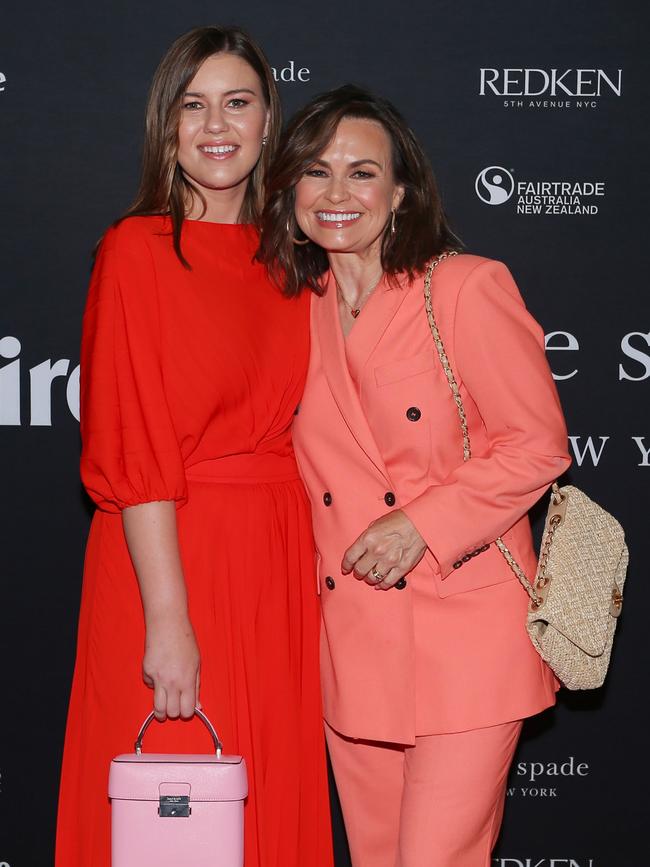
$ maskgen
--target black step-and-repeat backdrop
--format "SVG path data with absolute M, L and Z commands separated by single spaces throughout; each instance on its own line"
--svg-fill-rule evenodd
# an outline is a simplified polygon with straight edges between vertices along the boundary
M 171 39 L 200 23 L 241 23 L 261 41 L 275 70 L 287 115 L 317 92 L 354 80 L 394 100 L 425 143 L 439 179 L 452 223 L 470 250 L 508 262 L 531 309 L 546 329 L 548 354 L 566 411 L 574 462 L 570 477 L 617 515 L 627 529 L 632 561 L 612 668 L 605 688 L 588 694 L 562 694 L 557 707 L 528 723 L 508 783 L 507 813 L 494 864 L 502 867 L 643 867 L 650 862 L 647 840 L 647 693 L 648 520 L 650 469 L 650 305 L 648 301 L 648 100 L 647 3 L 621 2 L 403 0 L 397 3 L 238 0 L 234 5 L 197 0 L 59 4 L 35 0 L 5 6 L 0 14 L 0 470 L 0 622 L 2 673 L 0 728 L 0 867 L 46 867 L 52 863 L 58 773 L 72 668 L 83 553 L 91 510 L 78 481 L 79 329 L 93 246 L 108 223 L 128 205 L 136 185 L 144 103 L 152 71 Z M 340 866 L 349 864 L 339 818 L 334 815 Z

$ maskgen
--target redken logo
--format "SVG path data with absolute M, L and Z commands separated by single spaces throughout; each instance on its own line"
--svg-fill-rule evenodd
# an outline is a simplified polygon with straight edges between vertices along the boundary
M 596 862 L 592 858 L 587 859 L 557 858 L 541 858 L 543 859 L 529 858 L 522 859 L 514 858 L 493 858 L 492 863 L 497 867 L 596 867 Z
M 503 107 L 520 108 L 595 108 L 603 97 L 616 98 L 622 95 L 622 69 L 582 68 L 557 69 L 529 68 L 480 68 L 479 95 L 505 97 Z

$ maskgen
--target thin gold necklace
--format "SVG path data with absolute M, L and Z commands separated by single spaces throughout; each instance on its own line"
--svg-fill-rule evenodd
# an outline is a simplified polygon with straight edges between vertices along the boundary
M 370 294 L 379 284 L 381 281 L 383 274 L 377 280 L 374 284 L 362 292 L 357 301 L 358 306 L 354 307 L 347 301 L 339 284 L 335 279 L 335 281 L 338 294 L 344 304 L 348 309 L 352 317 L 355 319 L 359 316 L 363 305 L 361 303 L 365 296 Z

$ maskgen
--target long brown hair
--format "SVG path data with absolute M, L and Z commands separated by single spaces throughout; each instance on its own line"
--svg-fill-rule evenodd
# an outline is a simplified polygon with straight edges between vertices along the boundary
M 215 54 L 228 53 L 238 56 L 249 64 L 259 77 L 265 102 L 271 113 L 266 145 L 249 178 L 240 217 L 243 222 L 259 223 L 264 200 L 264 181 L 278 142 L 281 126 L 281 108 L 272 71 L 261 49 L 246 32 L 236 27 L 208 26 L 194 29 L 178 38 L 164 55 L 155 73 L 150 90 L 145 117 L 145 136 L 139 189 L 134 202 L 121 219 L 132 216 L 155 215 L 170 215 L 174 248 L 182 263 L 189 268 L 181 249 L 181 232 L 188 194 L 197 195 L 205 206 L 205 200 L 200 191 L 186 179 L 177 161 L 178 133 L 182 96 L 204 61 Z
M 272 277 L 288 296 L 295 296 L 306 286 L 319 295 L 324 291 L 319 278 L 329 269 L 325 250 L 312 242 L 298 246 L 293 240 L 305 240 L 294 219 L 295 187 L 306 169 L 321 155 L 333 137 L 340 122 L 345 118 L 356 118 L 376 121 L 384 128 L 391 142 L 393 175 L 396 184 L 404 187 L 404 197 L 396 213 L 395 233 L 388 222 L 382 239 L 381 258 L 383 270 L 392 279 L 404 273 L 412 280 L 432 257 L 447 249 L 457 249 L 462 245 L 449 227 L 444 213 L 433 172 L 424 151 L 404 119 L 390 102 L 356 86 L 348 84 L 315 97 L 293 117 L 282 137 L 267 182 L 267 200 L 262 217 L 262 236 L 257 258 L 266 264 Z

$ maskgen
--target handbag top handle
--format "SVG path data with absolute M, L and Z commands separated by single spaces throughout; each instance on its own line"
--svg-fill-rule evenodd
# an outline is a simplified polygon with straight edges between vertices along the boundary
M 217 758 L 221 758 L 223 749 L 223 745 L 214 727 L 206 715 L 196 706 L 194 710 L 196 715 L 204 724 L 208 730 L 212 738 Z M 135 752 L 138 756 L 142 754 L 142 742 L 146 731 L 151 723 L 156 718 L 153 710 L 147 717 L 143 723 L 137 736 L 135 743 Z

